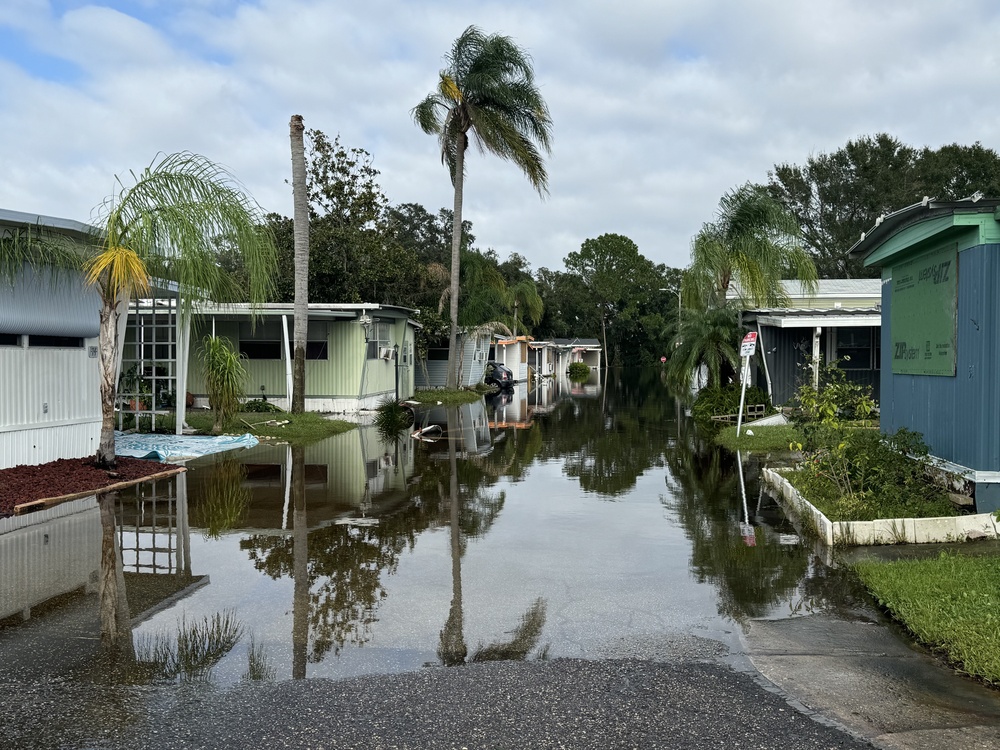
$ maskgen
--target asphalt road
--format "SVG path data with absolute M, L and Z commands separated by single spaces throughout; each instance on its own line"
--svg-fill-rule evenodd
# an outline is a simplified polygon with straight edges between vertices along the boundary
M 394 748 L 595 748 L 860 748 L 872 745 L 792 709 L 783 697 L 764 689 L 752 676 L 724 665 L 699 661 L 585 660 L 558 659 L 546 662 L 499 662 L 339 681 L 319 680 L 242 685 L 224 690 L 203 684 L 181 688 L 104 688 L 74 683 L 0 684 L 8 706 L 0 730 L 0 746 L 7 748 L 360 748 L 375 750 Z

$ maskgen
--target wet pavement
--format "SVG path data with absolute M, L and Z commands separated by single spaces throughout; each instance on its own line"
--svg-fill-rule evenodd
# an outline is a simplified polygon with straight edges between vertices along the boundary
M 418 426 L 441 424 L 441 437 L 425 440 L 383 435 L 369 425 L 301 450 L 273 444 L 190 463 L 187 474 L 104 501 L 64 508 L 63 515 L 0 534 L 0 695 L 6 696 L 0 747 L 582 747 L 864 747 L 869 737 L 882 747 L 1000 747 L 1000 694 L 961 679 L 888 629 L 849 575 L 801 538 L 756 480 L 762 459 L 743 462 L 715 447 L 691 425 L 653 372 L 601 385 L 553 383 L 457 409 L 430 409 L 417 414 Z M 113 626 L 100 607 L 102 581 L 131 615 Z M 123 635 L 128 653 L 102 647 L 101 629 Z M 113 538 L 119 553 L 118 570 L 105 568 L 100 556 Z

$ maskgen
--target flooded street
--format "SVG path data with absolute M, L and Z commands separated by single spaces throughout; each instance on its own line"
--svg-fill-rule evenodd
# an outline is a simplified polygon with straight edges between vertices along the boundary
M 192 461 L 185 474 L 119 494 L 101 507 L 92 499 L 59 506 L 45 522 L 25 522 L 0 537 L 0 684 L 54 684 L 72 692 L 88 685 L 154 690 L 159 702 L 183 701 L 192 684 L 223 690 L 244 682 L 279 683 L 295 678 L 348 678 L 423 672 L 434 667 L 497 661 L 718 659 L 741 650 L 741 635 L 755 617 L 775 620 L 826 611 L 865 621 L 872 613 L 842 573 L 824 566 L 758 485 L 758 460 L 743 460 L 745 480 L 741 482 L 738 458 L 712 446 L 669 395 L 655 369 L 614 376 L 606 386 L 552 381 L 461 407 L 420 409 L 414 426 L 394 439 L 367 425 L 302 449 L 270 444 Z M 103 614 L 126 647 L 101 647 L 101 583 L 124 584 Z M 120 571 L 101 563 L 112 532 L 122 558 Z

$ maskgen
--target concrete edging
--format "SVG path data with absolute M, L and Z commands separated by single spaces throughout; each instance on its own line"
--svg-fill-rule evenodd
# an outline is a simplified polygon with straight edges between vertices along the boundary
M 840 544 L 850 546 L 880 545 L 906 543 L 916 543 L 953 542 L 984 538 L 1000 538 L 1000 523 L 991 512 L 970 515 L 927 518 L 880 519 L 872 521 L 831 521 L 820 511 L 803 497 L 778 470 L 763 468 L 762 473 L 763 481 L 777 491 L 783 502 L 792 507 L 795 512 L 811 522 L 821 541 L 828 545 Z

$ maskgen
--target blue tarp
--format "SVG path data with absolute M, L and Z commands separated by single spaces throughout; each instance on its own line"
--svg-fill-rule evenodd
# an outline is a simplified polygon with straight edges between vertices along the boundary
M 251 434 L 214 436 L 201 436 L 127 433 L 115 432 L 115 451 L 117 455 L 141 458 L 158 458 L 162 460 L 174 460 L 192 458 L 233 449 L 253 447 L 259 443 L 258 439 Z

